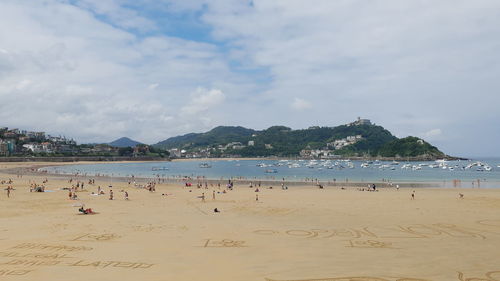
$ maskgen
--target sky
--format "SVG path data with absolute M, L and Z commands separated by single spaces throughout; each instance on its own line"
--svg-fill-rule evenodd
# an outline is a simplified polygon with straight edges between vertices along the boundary
M 419 136 L 452 156 L 500 157 L 500 0 L 408 0 L 404 1 L 314 0 L 18 0 L 0 0 L 0 126 L 40 131 L 76 139 L 79 143 L 108 142 L 123 136 L 151 144 L 182 134 L 207 131 L 219 125 L 234 125 L 263 130 L 274 125 L 283 125 L 296 129 L 312 126 L 335 126 L 351 122 L 359 116 L 384 127 L 398 137 Z

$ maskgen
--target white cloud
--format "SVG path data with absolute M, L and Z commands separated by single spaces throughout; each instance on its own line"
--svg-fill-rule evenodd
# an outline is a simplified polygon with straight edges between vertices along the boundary
M 299 111 L 308 109 L 312 108 L 312 104 L 309 102 L 300 98 L 295 97 L 292 102 L 291 107 L 296 110 L 300 110 Z
M 220 90 L 216 89 L 207 90 L 209 89 L 198 88 L 192 95 L 191 99 L 188 104 L 181 108 L 181 115 L 197 115 L 202 113 L 206 113 L 210 109 L 219 105 L 224 101 L 225 97 L 224 93 Z

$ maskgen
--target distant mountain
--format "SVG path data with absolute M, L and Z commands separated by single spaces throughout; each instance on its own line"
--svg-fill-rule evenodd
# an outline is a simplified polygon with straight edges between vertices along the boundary
M 134 147 L 139 144 L 143 144 L 126 137 L 123 137 L 116 140 L 109 143 L 107 143 L 111 146 L 116 147 Z
M 207 156 L 222 156 L 237 155 L 245 157 L 278 156 L 288 157 L 286 156 L 312 155 L 318 150 L 330 151 L 336 155 L 349 157 L 353 156 L 386 157 L 407 157 L 427 159 L 447 157 L 444 153 L 428 143 L 418 138 L 410 137 L 399 139 L 392 135 L 392 133 L 380 126 L 374 125 L 369 122 L 364 123 L 360 121 L 335 127 L 311 127 L 307 129 L 294 130 L 284 126 L 273 126 L 267 129 L 260 131 L 239 127 L 231 127 L 225 126 L 217 127 L 205 133 L 192 133 L 167 139 L 156 144 L 154 146 L 165 149 L 177 148 Z

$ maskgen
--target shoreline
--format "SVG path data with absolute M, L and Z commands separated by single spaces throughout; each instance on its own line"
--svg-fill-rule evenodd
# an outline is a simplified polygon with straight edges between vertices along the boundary
M 14 175 L 20 175 L 41 176 L 67 180 L 72 178 L 81 179 L 89 179 L 96 178 L 113 182 L 129 182 L 132 178 L 137 182 L 147 183 L 155 180 L 165 184 L 184 184 L 188 182 L 193 184 L 197 183 L 204 184 L 219 184 L 224 185 L 230 180 L 239 185 L 247 186 L 251 185 L 255 186 L 259 183 L 263 186 L 281 187 L 281 185 L 297 187 L 298 186 L 304 186 L 317 188 L 319 184 L 325 187 L 352 188 L 366 188 L 370 184 L 376 184 L 377 188 L 388 189 L 396 189 L 396 184 L 401 188 L 440 188 L 445 189 L 456 188 L 465 189 L 469 188 L 474 189 L 474 185 L 466 184 L 462 186 L 462 182 L 455 183 L 455 180 L 433 181 L 389 181 L 374 180 L 376 181 L 342 180 L 335 181 L 327 180 L 297 180 L 261 178 L 228 177 L 212 178 L 207 178 L 203 176 L 170 176 L 164 177 L 154 176 L 150 177 L 134 176 L 115 176 L 103 174 L 99 175 L 59 173 L 52 173 L 39 170 L 43 168 L 70 165 L 102 164 L 139 163 L 135 161 L 105 162 L 92 161 L 87 161 L 78 163 L 64 162 L 54 162 L 40 163 L 7 168 L 0 168 L 1 172 Z M 500 188 L 500 181 L 487 182 L 484 180 L 483 185 L 493 185 L 497 187 L 485 186 L 481 187 L 484 189 L 491 189 Z M 13 166 L 18 166 L 13 163 L 9 163 Z M 149 160 L 142 163 L 150 162 Z M 23 164 L 28 164 L 24 161 Z

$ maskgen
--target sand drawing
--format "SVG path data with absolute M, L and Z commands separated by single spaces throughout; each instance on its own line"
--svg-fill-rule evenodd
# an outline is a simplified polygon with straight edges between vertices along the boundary
M 115 239 L 120 238 L 120 236 L 115 234 L 86 234 L 79 236 L 69 241 L 109 241 Z
M 17 245 L 10 248 L 8 249 L 22 249 L 37 250 L 49 252 L 53 252 L 64 251 L 68 252 L 81 251 L 89 251 L 94 249 L 90 247 L 81 246 L 77 246 L 57 245 L 53 245 L 38 243 L 23 243 Z
M 347 246 L 345 247 L 356 248 L 378 248 L 395 249 L 390 242 L 384 242 L 373 240 L 349 240 Z
M 432 280 L 425 279 L 406 277 L 393 277 L 389 279 L 388 278 L 365 276 L 354 276 L 350 277 L 341 277 L 329 278 L 311 279 L 289 280 L 281 280 L 265 278 L 266 281 L 430 281 Z M 486 273 L 484 278 L 478 278 L 474 277 L 470 278 L 465 278 L 465 276 L 462 272 L 458 272 L 458 281 L 500 281 L 500 271 L 491 271 Z
M 500 233 L 494 232 L 490 230 L 468 227 L 445 223 L 435 223 L 433 224 L 423 224 L 401 225 L 378 227 L 342 228 L 338 229 L 293 229 L 280 231 L 272 229 L 261 229 L 253 231 L 255 234 L 264 235 L 282 235 L 300 238 L 317 238 L 322 239 L 339 237 L 356 239 L 361 238 L 375 239 L 376 238 L 399 239 L 426 239 L 438 237 L 459 238 L 464 238 L 487 239 L 486 234 L 500 235 Z M 494 225 L 495 221 L 479 221 L 484 225 Z
M 279 280 L 269 279 L 267 278 L 264 280 L 269 281 L 394 281 L 431 281 L 426 279 L 412 278 L 405 278 L 389 279 L 377 277 L 363 276 L 354 276 L 353 277 L 349 277 L 327 278 L 313 279 L 291 280 Z
M 253 231 L 254 233 L 264 235 L 269 235 L 278 234 L 279 232 L 280 231 L 270 230 L 263 229 L 261 230 L 257 230 Z
M 112 261 L 93 261 L 79 260 L 75 262 L 65 263 L 61 261 L 57 260 L 41 260 L 43 261 L 37 260 L 14 259 L 3 263 L 0 263 L 0 265 L 18 266 L 29 267 L 49 266 L 53 266 L 60 265 L 60 266 L 83 267 L 104 268 L 111 267 L 119 268 L 140 269 L 146 269 L 151 268 L 154 264 L 138 262 Z
M 132 226 L 132 228 L 134 231 L 141 232 L 157 232 L 162 230 L 166 228 L 166 226 L 158 225 L 135 225 L 137 226 Z
M 1 269 L 0 267 L 0 276 L 22 276 L 27 274 L 33 271 L 34 270 L 11 270 Z
M 113 267 L 118 268 L 141 269 L 148 269 L 155 265 L 156 264 L 145 263 L 139 262 L 135 262 L 113 261 L 93 261 L 79 260 L 79 261 L 72 263 L 65 264 L 68 266 L 72 266 L 77 267 L 75 266 L 87 267 L 102 268 Z
M 85 247 L 61 245 L 56 245 L 37 243 L 22 243 L 9 248 L 9 251 L 0 252 L 0 258 L 9 258 L 4 262 L 0 262 L 0 272 L 0 276 L 13 275 L 24 275 L 33 271 L 38 267 L 64 266 L 69 267 L 90 267 L 99 269 L 108 268 L 148 269 L 155 265 L 150 263 L 123 261 L 92 261 L 81 259 L 77 260 L 77 258 L 69 255 L 73 255 L 78 251 L 90 251 L 94 249 L 90 247 Z M 87 241 L 81 239 L 93 239 L 90 241 L 100 241 L 99 239 L 106 241 L 117 237 L 113 234 L 109 235 L 87 235 L 75 238 L 79 241 Z M 4 266 L 15 267 L 16 270 L 8 269 L 1 269 Z M 18 270 L 19 267 L 27 268 L 30 270 Z
M 500 220 L 480 220 L 475 222 L 478 224 L 488 226 L 500 227 Z
M 485 275 L 486 278 L 465 278 L 463 273 L 462 272 L 458 272 L 458 280 L 463 281 L 500 281 L 500 271 L 492 271 L 485 273 Z
M 66 259 L 75 258 L 73 257 L 67 256 L 67 254 L 57 253 L 30 253 L 10 252 L 0 252 L 0 257 L 11 258 L 26 258 L 47 259 Z
M 206 239 L 205 242 L 202 247 L 207 248 L 229 248 L 244 247 L 248 247 L 245 245 L 245 241 L 237 241 L 229 239 L 215 240 L 210 239 Z
M 57 265 L 61 263 L 61 261 L 55 260 L 43 261 L 45 260 L 39 261 L 41 260 L 30 260 L 18 259 L 14 259 L 0 264 L 3 265 L 22 266 L 26 267 L 37 266 L 53 266 Z

